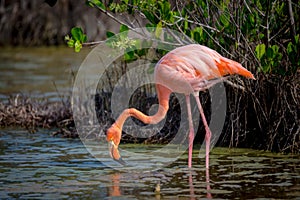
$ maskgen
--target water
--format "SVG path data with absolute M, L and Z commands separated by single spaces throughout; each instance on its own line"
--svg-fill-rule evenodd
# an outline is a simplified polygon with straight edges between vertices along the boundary
M 207 183 L 204 159 L 195 158 L 198 152 L 195 151 L 192 170 L 187 168 L 187 155 L 185 154 L 175 162 L 164 168 L 157 171 L 141 173 L 137 172 L 121 172 L 104 165 L 87 152 L 79 139 L 69 139 L 52 137 L 49 130 L 41 130 L 34 134 L 29 134 L 26 130 L 14 129 L 5 129 L 0 131 L 0 199 L 32 199 L 36 198 L 53 199 L 71 198 L 90 199 L 195 199 L 206 198 L 229 199 L 262 199 L 277 199 L 300 198 L 300 161 L 299 156 L 275 154 L 267 153 L 253 150 L 239 149 L 215 148 L 211 153 L 209 177 L 209 183 Z M 130 145 L 130 148 L 146 148 L 150 147 L 144 145 Z M 160 192 L 155 192 L 156 185 L 160 185 Z M 106 151 L 99 154 L 107 154 Z M 122 144 L 123 149 L 127 146 Z
M 27 96 L 44 97 L 48 98 L 50 100 L 56 100 L 65 94 L 71 94 L 74 75 L 87 54 L 90 50 L 89 48 L 85 48 L 81 53 L 75 53 L 71 48 L 63 47 L 46 47 L 26 48 L 22 47 L 14 48 L 2 47 L 0 50 L 0 96 L 3 99 L 12 94 L 22 93 Z

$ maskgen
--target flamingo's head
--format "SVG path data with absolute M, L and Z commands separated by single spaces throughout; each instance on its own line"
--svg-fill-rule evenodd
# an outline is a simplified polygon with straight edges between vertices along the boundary
M 118 146 L 120 142 L 121 138 L 121 130 L 117 125 L 113 124 L 107 131 L 106 134 L 106 138 L 109 143 L 109 148 L 110 156 L 116 161 L 124 165 L 126 164 L 121 157 L 118 148 Z

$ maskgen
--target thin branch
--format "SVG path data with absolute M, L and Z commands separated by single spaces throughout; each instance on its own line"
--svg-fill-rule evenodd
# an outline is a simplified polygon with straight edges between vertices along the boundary
M 185 20 L 190 23 L 201 26 L 205 28 L 207 28 L 215 32 L 220 33 L 222 32 L 217 29 L 201 23 L 187 19 L 182 18 L 180 19 Z M 225 52 L 229 55 L 233 56 L 232 55 L 232 54 L 227 51 L 223 46 L 221 46 L 219 42 L 211 36 L 211 34 L 205 29 L 203 29 L 208 35 L 215 43 L 216 44 Z M 234 38 L 226 34 L 222 33 L 223 34 L 234 40 Z M 174 16 L 174 18 L 178 18 L 179 20 L 179 17 L 178 16 Z M 195 15 L 190 14 L 190 12 L 188 11 L 190 15 L 193 16 Z
M 246 0 L 244 0 L 244 4 L 249 12 L 252 14 L 252 12 L 248 4 L 247 4 Z
M 293 36 L 297 35 L 296 34 L 295 22 L 293 13 L 292 4 L 291 0 L 288 0 L 288 4 L 289 8 L 290 19 L 292 30 Z
M 218 33 L 220 33 L 220 32 L 219 30 L 215 28 L 202 23 L 201 23 L 187 19 L 183 18 L 184 17 L 175 16 L 173 17 L 181 20 L 179 21 L 183 21 L 185 20 L 190 23 L 204 27 Z
M 272 41 L 273 39 L 279 35 L 282 31 L 287 30 L 286 25 L 287 27 L 288 23 L 284 23 L 284 26 L 275 34 L 271 37 L 270 37 L 268 42 Z
M 122 21 L 116 17 L 106 10 L 104 10 L 104 9 L 100 7 L 95 4 L 93 5 L 97 8 L 103 13 L 109 17 L 116 22 L 120 24 L 125 25 L 130 29 L 133 30 L 134 28 L 130 25 L 127 23 L 123 21 Z
M 228 80 L 224 80 L 224 82 L 225 82 L 231 86 L 235 88 L 239 89 L 243 91 L 245 91 L 245 87 L 242 86 L 234 83 Z

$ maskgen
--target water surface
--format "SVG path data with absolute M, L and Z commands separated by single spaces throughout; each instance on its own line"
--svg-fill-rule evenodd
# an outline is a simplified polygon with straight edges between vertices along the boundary
M 30 199 L 36 198 L 53 199 L 69 198 L 92 199 L 199 199 L 204 198 L 229 199 L 258 199 L 262 198 L 269 199 L 277 199 L 296 198 L 300 197 L 300 161 L 299 156 L 275 154 L 252 150 L 240 149 L 215 148 L 211 153 L 209 177 L 211 182 L 207 183 L 204 159 L 197 158 L 198 152 L 195 150 L 192 170 L 187 168 L 187 155 L 185 154 L 175 162 L 164 168 L 156 171 L 141 173 L 119 171 L 108 167 L 104 165 L 88 153 L 79 139 L 69 139 L 52 137 L 49 130 L 40 130 L 34 134 L 29 134 L 26 130 L 14 129 L 0 130 L 0 199 L 7 199 L 21 198 Z M 145 145 L 128 145 L 128 148 L 141 148 L 151 148 Z M 154 192 L 156 185 L 160 185 L 160 192 Z M 122 148 L 126 148 L 126 144 L 122 144 Z M 107 154 L 107 151 L 98 153 Z
M 85 57 L 91 49 L 85 47 L 81 53 L 75 53 L 72 48 L 62 47 L 32 47 L 28 48 L 22 47 L 17 47 L 13 48 L 7 47 L 2 47 L 0 50 L 0 94 L 2 98 L 4 98 L 12 94 L 21 93 L 28 96 L 42 97 L 53 98 L 53 101 L 61 95 L 70 94 L 73 82 L 74 75 L 83 61 Z

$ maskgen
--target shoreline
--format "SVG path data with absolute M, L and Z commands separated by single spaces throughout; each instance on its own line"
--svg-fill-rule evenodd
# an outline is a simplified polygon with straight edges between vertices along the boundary
M 277 81 L 272 77 L 268 79 L 264 77 L 259 77 L 257 84 L 248 85 L 247 92 L 240 93 L 238 89 L 227 86 L 226 90 L 228 102 L 227 103 L 227 112 L 223 130 L 216 146 L 227 147 L 249 148 L 254 149 L 285 153 L 293 153 L 300 154 L 300 148 L 299 125 L 291 116 L 298 117 L 300 99 L 298 98 L 300 87 L 299 81 L 296 74 L 293 79 L 289 78 L 283 79 L 279 83 L 279 79 L 275 77 Z M 32 132 L 39 128 L 47 128 L 45 129 L 57 128 L 57 131 L 53 132 L 53 136 L 60 135 L 67 138 L 78 138 L 71 106 L 70 99 L 67 97 L 56 102 L 52 102 L 46 99 L 35 99 L 19 94 L 9 98 L 6 102 L 0 102 L 0 128 L 11 127 L 20 127 Z M 177 132 L 176 124 L 180 121 L 180 107 L 175 99 L 170 98 L 170 113 L 168 113 L 164 127 L 160 130 L 156 130 L 152 130 L 151 137 L 139 138 L 123 132 L 122 137 L 122 143 L 164 144 L 173 139 Z M 97 119 L 101 127 L 100 130 L 92 128 L 85 137 L 90 138 L 96 138 L 100 135 L 105 135 L 106 130 L 114 121 L 111 115 L 111 110 L 103 105 L 110 105 L 110 95 L 106 93 L 104 94 L 97 94 L 95 98 L 96 106 Z M 140 93 L 133 97 L 137 101 L 135 105 L 142 108 L 148 103 L 150 108 L 154 102 L 153 97 L 149 98 L 146 93 Z M 203 140 L 203 128 L 201 123 L 195 139 L 196 145 Z M 266 112 L 259 115 L 255 114 L 260 110 L 270 108 L 269 121 L 266 117 Z M 204 99 L 204 107 L 207 107 L 208 94 L 203 93 L 199 96 Z M 85 112 L 85 116 L 76 116 L 83 120 L 88 120 L 89 112 Z M 280 148 L 277 146 L 283 144 L 276 141 L 283 141 L 285 145 Z M 132 133 L 140 131 L 135 129 L 129 129 Z M 249 117 L 243 119 L 238 116 L 245 115 Z M 280 92 L 269 93 L 276 89 Z M 278 110 L 274 110 L 272 106 L 276 106 Z M 264 130 L 259 130 L 263 126 Z M 273 147 L 269 142 L 273 142 Z M 235 102 L 238 98 L 239 103 Z M 282 95 L 278 97 L 277 93 Z M 147 136 L 148 132 L 143 134 Z M 152 132 L 156 131 L 156 135 Z

